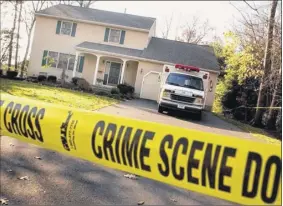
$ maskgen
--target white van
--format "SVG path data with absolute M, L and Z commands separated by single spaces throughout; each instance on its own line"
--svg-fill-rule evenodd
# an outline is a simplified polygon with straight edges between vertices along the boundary
M 207 93 L 209 74 L 208 72 L 201 71 L 199 68 L 191 66 L 185 65 L 176 64 L 175 66 L 168 65 L 164 65 L 161 81 L 161 91 L 159 96 L 158 105 L 158 112 L 161 113 L 166 110 L 178 110 L 195 113 L 200 121 L 202 116 L 202 111 L 205 106 L 205 101 Z

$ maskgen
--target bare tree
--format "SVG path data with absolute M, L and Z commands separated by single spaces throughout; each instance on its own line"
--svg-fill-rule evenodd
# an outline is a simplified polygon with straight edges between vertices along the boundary
M 277 4 L 277 0 L 273 0 L 272 3 L 269 20 L 268 33 L 266 44 L 264 60 L 264 72 L 261 80 L 258 97 L 257 103 L 257 107 L 264 107 L 265 105 L 265 100 L 264 95 L 266 88 L 264 84 L 264 81 L 266 78 L 271 69 L 271 59 L 272 55 L 271 52 L 273 41 L 273 33 L 275 20 L 275 16 Z M 261 125 L 261 120 L 263 112 L 264 111 L 260 108 L 257 108 L 255 116 L 254 123 L 256 125 Z
M 214 30 L 209 24 L 209 21 L 207 20 L 204 22 L 200 22 L 199 18 L 194 16 L 191 24 L 187 22 L 182 28 L 182 31 L 181 36 L 177 36 L 176 39 L 176 40 L 185 42 L 190 43 L 198 44 L 202 43 L 204 39 L 209 33 L 210 32 Z
M 80 7 L 83 7 L 88 8 L 97 1 L 91 0 L 76 0 L 75 2 L 79 4 Z
M 11 68 L 12 53 L 13 51 L 12 52 L 13 48 L 13 40 L 15 29 L 17 17 L 18 4 L 17 0 L 14 4 L 14 11 L 15 9 L 14 13 L 15 11 L 14 16 L 13 25 L 11 31 L 11 36 L 9 45 L 9 49 L 8 64 L 8 70 L 12 69 Z
M 47 5 L 45 0 L 41 0 L 39 1 L 31 1 L 31 6 L 29 5 L 27 6 L 30 6 L 25 9 L 25 17 L 24 22 L 27 35 L 28 39 L 27 40 L 27 44 L 23 60 L 21 65 L 21 69 L 20 76 L 23 77 L 23 75 L 25 68 L 27 65 L 27 56 L 30 48 L 30 44 L 32 31 L 34 27 L 35 23 L 35 17 L 34 13 L 43 9 L 45 5 Z
M 16 49 L 15 58 L 15 69 L 17 72 L 18 66 L 18 54 L 19 46 L 20 30 L 21 21 L 22 13 L 22 9 L 24 2 L 25 1 L 19 1 L 20 7 L 18 18 L 18 23 L 17 34 L 16 38 L 17 37 Z
M 162 38 L 167 39 L 168 39 L 169 33 L 171 30 L 171 26 L 173 18 L 173 14 L 172 13 L 169 19 L 166 18 L 165 21 L 165 28 L 161 31 L 162 35 Z

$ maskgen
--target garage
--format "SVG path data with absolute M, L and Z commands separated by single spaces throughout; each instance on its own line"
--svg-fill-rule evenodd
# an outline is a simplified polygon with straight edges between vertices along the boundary
M 140 97 L 144 99 L 147 99 L 157 101 L 159 96 L 160 90 L 160 73 L 158 72 L 152 71 L 148 73 L 143 77 L 141 92 Z

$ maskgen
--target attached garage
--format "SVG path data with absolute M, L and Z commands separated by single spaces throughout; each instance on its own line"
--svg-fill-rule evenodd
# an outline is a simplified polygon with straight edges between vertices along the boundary
M 160 73 L 158 72 L 152 71 L 148 73 L 143 77 L 143 79 L 142 84 L 140 97 L 144 99 L 147 99 L 157 101 L 159 97 L 160 89 L 160 82 L 161 84 Z

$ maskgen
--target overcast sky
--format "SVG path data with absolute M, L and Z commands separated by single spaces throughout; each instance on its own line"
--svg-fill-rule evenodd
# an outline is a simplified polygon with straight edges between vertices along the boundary
M 96 1 L 91 7 L 93 8 L 124 13 L 126 8 L 126 13 L 144 16 L 155 17 L 157 20 L 157 36 L 161 38 L 161 32 L 165 25 L 166 18 L 169 19 L 173 14 L 173 19 L 169 35 L 169 39 L 175 39 L 176 34 L 181 32 L 180 28 L 187 22 L 190 23 L 195 15 L 197 17 L 202 21 L 208 19 L 211 26 L 214 27 L 215 31 L 208 35 L 208 37 L 204 40 L 209 41 L 215 36 L 223 37 L 223 32 L 229 30 L 240 16 L 239 12 L 227 1 Z M 13 12 L 10 6 L 2 9 L 1 18 L 1 27 L 3 28 L 12 26 Z M 20 60 L 23 57 L 27 39 L 25 32 L 24 26 L 23 24 L 21 29 Z M 252 10 L 247 7 L 243 1 L 233 1 L 232 3 L 239 8 Z M 4 10 L 9 12 L 4 14 Z M 251 2 L 252 6 L 253 2 Z

